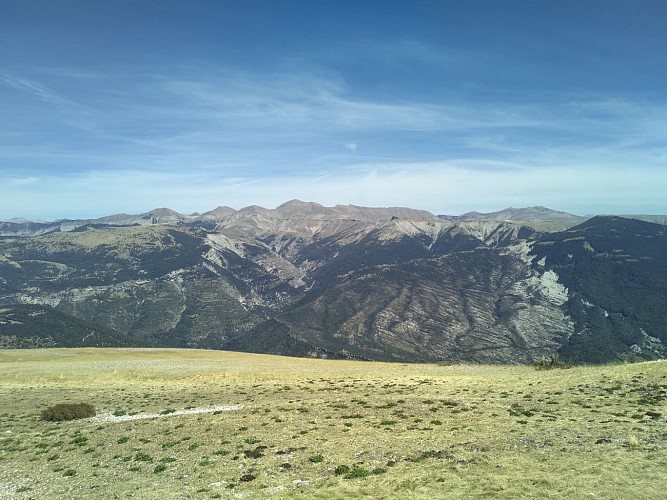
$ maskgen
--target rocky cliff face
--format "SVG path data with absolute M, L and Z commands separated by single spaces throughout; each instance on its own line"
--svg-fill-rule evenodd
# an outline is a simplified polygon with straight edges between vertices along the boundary
M 230 349 L 309 356 L 418 361 L 531 363 L 556 347 L 581 362 L 575 340 L 598 329 L 616 340 L 614 355 L 640 360 L 662 356 L 662 332 L 657 332 L 644 310 L 616 318 L 616 304 L 605 304 L 608 325 L 594 318 L 597 305 L 576 308 L 579 303 L 593 304 L 601 298 L 583 289 L 559 259 L 572 233 L 541 233 L 519 221 L 501 221 L 481 218 L 453 219 L 405 208 L 325 207 L 293 200 L 273 210 L 251 207 L 237 211 L 223 206 L 201 215 L 184 216 L 163 208 L 138 216 L 113 216 L 92 221 L 73 221 L 16 228 L 13 236 L 0 239 L 0 342 L 9 347 L 43 345 L 149 345 Z M 646 224 L 657 249 L 665 249 L 664 227 Z M 601 219 L 594 226 L 602 237 L 619 229 Z M 57 317 L 63 334 L 53 335 L 53 322 L 36 321 L 46 314 Z M 589 252 L 575 255 L 583 273 L 590 271 Z M 654 264 L 665 260 L 655 252 L 638 262 Z M 633 265 L 635 243 L 630 254 L 624 265 Z M 31 316 L 26 306 L 47 312 Z M 624 275 L 619 266 L 618 285 L 622 290 Z M 636 238 L 629 229 L 623 233 L 624 240 Z

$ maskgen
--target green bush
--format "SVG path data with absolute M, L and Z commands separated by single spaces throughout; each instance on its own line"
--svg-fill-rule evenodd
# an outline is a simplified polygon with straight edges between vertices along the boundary
M 57 404 L 43 410 L 41 414 L 41 419 L 47 421 L 66 421 L 87 418 L 95 416 L 96 412 L 93 406 L 87 403 L 76 403 L 72 404 Z
M 370 475 L 370 472 L 366 469 L 355 466 L 354 468 L 350 469 L 350 471 L 343 477 L 346 479 L 351 479 L 364 478 Z
M 153 458 L 149 455 L 143 452 L 139 451 L 137 451 L 135 455 L 134 460 L 140 462 L 152 462 Z
M 156 474 L 160 473 L 166 470 L 167 468 L 165 464 L 159 463 L 161 464 L 156 465 L 153 471 Z
M 346 474 L 350 472 L 350 467 L 346 465 L 338 465 L 335 469 L 335 471 L 334 471 L 336 475 L 341 475 Z

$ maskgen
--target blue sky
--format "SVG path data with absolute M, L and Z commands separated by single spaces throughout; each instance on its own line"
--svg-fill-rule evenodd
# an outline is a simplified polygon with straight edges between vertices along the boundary
M 237 208 L 254 204 L 271 208 L 294 197 L 327 205 L 409 206 L 447 215 L 537 205 L 578 213 L 667 213 L 667 2 L 599 0 L 282 1 L 0 0 L 0 220 L 16 217 L 48 219 L 94 217 L 116 213 L 138 213 L 165 206 L 183 213 L 202 212 L 223 204 Z

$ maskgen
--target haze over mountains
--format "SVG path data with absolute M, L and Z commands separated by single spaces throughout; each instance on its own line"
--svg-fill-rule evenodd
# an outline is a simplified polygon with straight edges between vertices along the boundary
M 202 214 L 183 215 L 163 207 L 140 215 L 115 215 L 97 219 L 48 222 L 9 221 L 0 223 L 0 341 L 3 347 L 143 345 L 229 349 L 290 355 L 414 361 L 530 363 L 556 349 L 573 363 L 664 358 L 667 338 L 667 239 L 664 216 L 609 216 L 581 217 L 540 207 L 448 216 L 407 208 L 328 207 L 294 200 L 273 209 L 252 206 L 237 210 L 223 206 Z

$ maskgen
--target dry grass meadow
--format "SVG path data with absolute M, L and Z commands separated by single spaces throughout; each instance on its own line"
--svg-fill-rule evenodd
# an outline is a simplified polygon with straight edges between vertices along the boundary
M 533 367 L 415 365 L 314 360 L 223 352 L 182 350 L 56 349 L 0 351 L 0 498 L 278 498 L 291 497 L 336 499 L 359 498 L 664 498 L 667 475 L 667 362 L 536 371 Z M 50 404 L 87 401 L 96 407 L 98 418 L 65 422 L 40 421 L 40 412 Z M 218 406 L 241 405 L 233 411 L 214 410 Z M 108 415 L 126 418 L 112 422 Z

